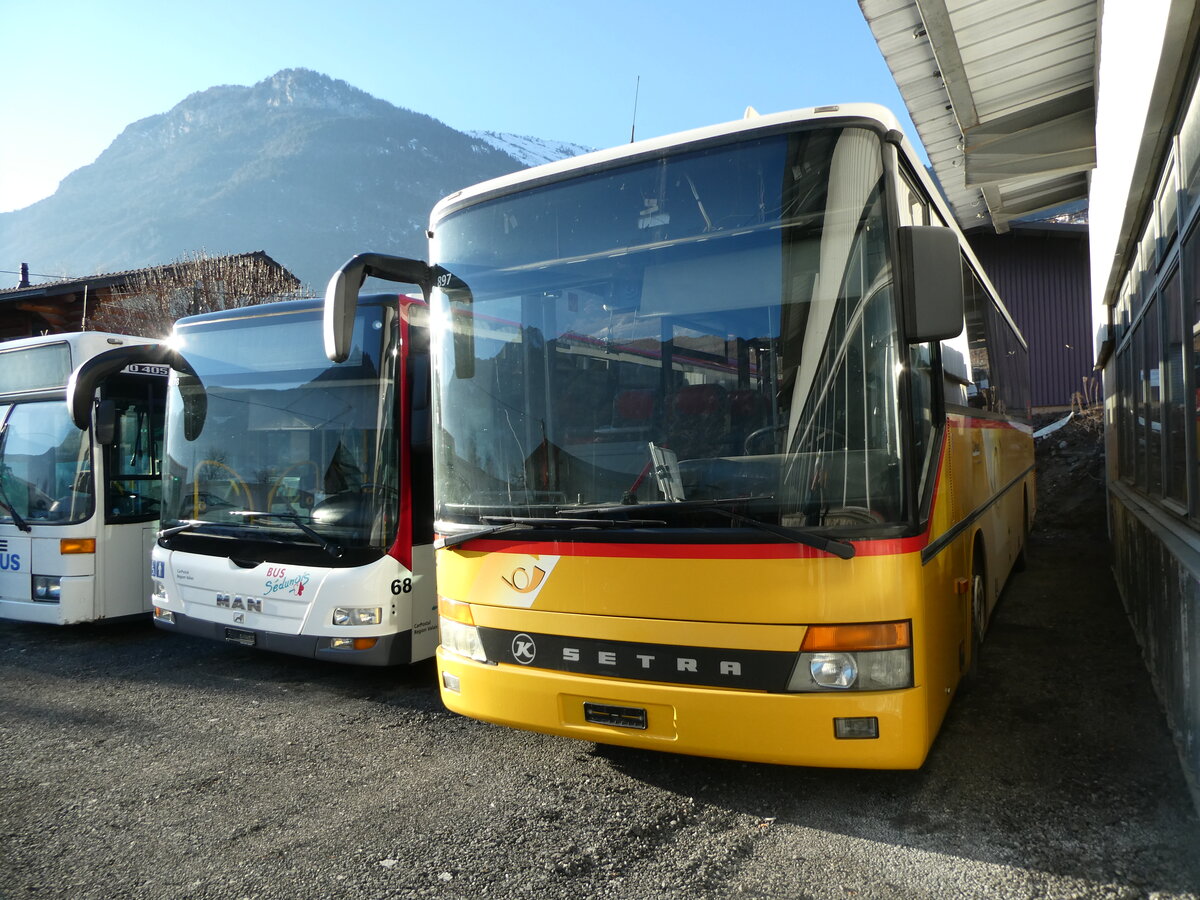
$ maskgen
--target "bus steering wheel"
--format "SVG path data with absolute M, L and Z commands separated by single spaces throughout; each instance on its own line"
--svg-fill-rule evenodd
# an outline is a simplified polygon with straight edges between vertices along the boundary
M 206 459 L 196 466 L 193 479 L 193 518 L 198 518 L 200 511 L 200 492 L 199 485 L 201 472 L 208 466 L 225 470 L 231 477 L 230 485 L 245 498 L 244 506 L 248 509 L 253 507 L 251 495 L 247 486 L 235 470 L 218 460 Z

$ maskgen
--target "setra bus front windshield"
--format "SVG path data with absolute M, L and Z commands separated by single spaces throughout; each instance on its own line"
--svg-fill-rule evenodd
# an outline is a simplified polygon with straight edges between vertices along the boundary
M 898 335 L 881 141 L 869 128 L 825 125 L 659 156 L 502 196 L 451 213 L 435 227 L 434 258 L 470 289 L 435 293 L 435 313 L 450 324 L 438 349 L 438 428 L 435 460 L 440 526 L 443 533 L 523 519 L 613 519 L 609 524 L 740 528 L 764 523 L 777 529 L 869 530 L 906 521 L 912 505 L 904 466 L 924 453 L 901 402 L 910 353 Z
M 236 315 L 178 323 L 173 342 L 196 377 L 173 373 L 168 397 L 162 526 L 166 529 L 184 525 L 194 535 L 232 536 L 306 546 L 316 539 L 337 555 L 345 549 L 387 549 L 395 538 L 398 493 L 393 382 L 396 312 L 385 306 L 365 304 L 359 307 L 350 357 L 334 366 L 322 354 L 321 310 L 308 303 L 300 309 L 247 308 Z

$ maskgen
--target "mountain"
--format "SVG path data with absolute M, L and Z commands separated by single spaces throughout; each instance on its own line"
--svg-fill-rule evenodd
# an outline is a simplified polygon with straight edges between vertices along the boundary
M 305 69 L 287 69 L 251 87 L 220 86 L 190 95 L 168 112 L 132 123 L 92 164 L 67 175 L 54 195 L 21 210 L 0 214 L 0 259 L 28 263 L 35 272 L 59 271 L 76 276 L 168 263 L 189 253 L 224 254 L 263 250 L 318 291 L 335 268 L 355 253 L 368 250 L 425 258 L 428 212 L 440 198 L 460 188 L 534 164 L 579 153 L 585 148 L 512 135 L 459 132 L 429 116 L 394 106 L 340 81 Z
M 594 149 L 567 142 L 552 142 L 533 137 L 488 131 L 471 131 L 471 136 L 483 141 L 515 158 L 526 168 L 586 153 Z

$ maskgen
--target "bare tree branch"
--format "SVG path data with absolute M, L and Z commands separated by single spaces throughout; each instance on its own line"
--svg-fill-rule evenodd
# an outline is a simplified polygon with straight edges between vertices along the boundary
M 140 270 L 132 274 L 124 288 L 87 312 L 86 329 L 165 339 L 177 318 L 210 311 L 237 308 L 278 300 L 299 298 L 305 295 L 298 279 L 262 252 L 214 257 L 198 250 L 169 265 Z

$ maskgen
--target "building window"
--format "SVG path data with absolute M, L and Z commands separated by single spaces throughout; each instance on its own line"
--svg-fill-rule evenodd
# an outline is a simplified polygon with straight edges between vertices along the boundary
M 1189 209 L 1200 195 L 1200 92 L 1195 92 L 1191 98 L 1180 133 L 1180 152 L 1182 173 L 1186 187 L 1187 205 Z
M 1118 433 L 1118 475 L 1126 481 L 1133 481 L 1136 475 L 1135 458 L 1135 416 L 1133 406 L 1134 391 L 1133 364 L 1134 355 L 1128 344 L 1117 356 L 1118 395 L 1117 399 Z
M 1157 220 L 1158 246 L 1160 257 L 1167 252 L 1167 249 L 1178 233 L 1178 191 L 1175 160 L 1173 156 L 1168 162 L 1157 192 L 1155 208 Z
M 1162 388 L 1165 470 L 1167 479 L 1164 488 L 1165 496 L 1187 507 L 1187 462 L 1186 431 L 1188 418 L 1183 317 L 1179 273 L 1177 268 L 1164 285 L 1161 296 L 1164 326 L 1164 354 L 1162 370 Z
M 1151 297 L 1139 330 L 1142 369 L 1141 373 L 1139 402 L 1143 423 L 1144 435 L 1142 441 L 1145 451 L 1145 461 L 1140 483 L 1150 494 L 1159 494 L 1162 488 L 1161 423 L 1161 374 L 1158 313 L 1158 297 Z

